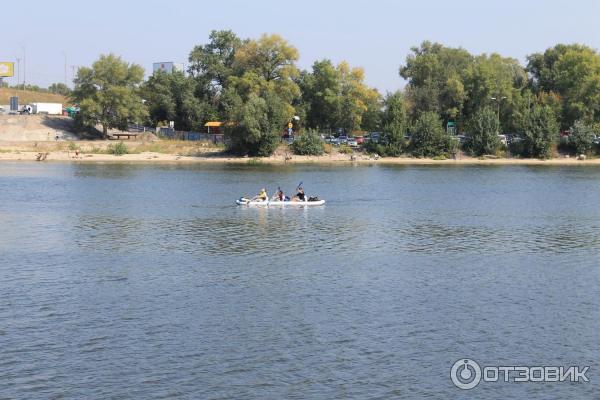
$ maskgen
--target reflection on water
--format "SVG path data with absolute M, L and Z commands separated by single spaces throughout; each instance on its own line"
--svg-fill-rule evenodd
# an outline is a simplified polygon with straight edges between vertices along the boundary
M 359 398 L 457 397 L 447 375 L 454 360 L 468 355 L 484 363 L 509 363 L 598 366 L 599 292 L 600 210 L 597 168 L 447 167 L 182 166 L 30 164 L 3 164 L 0 180 L 0 398 Z M 293 187 L 302 180 L 308 192 L 329 200 L 326 206 L 313 208 L 249 208 L 233 206 L 233 199 L 261 188 Z M 478 389 L 480 398 L 593 397 L 599 383 L 542 387 L 500 385 Z

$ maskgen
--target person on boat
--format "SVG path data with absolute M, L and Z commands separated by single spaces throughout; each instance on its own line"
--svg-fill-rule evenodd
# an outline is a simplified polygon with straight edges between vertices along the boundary
M 266 201 L 268 200 L 268 196 L 265 188 L 263 188 L 258 195 L 254 197 L 251 201 Z
M 282 202 L 286 201 L 286 197 L 281 189 L 279 189 L 275 196 L 275 201 L 279 201 Z
M 306 201 L 306 196 L 302 187 L 298 187 L 296 195 L 293 200 L 294 201 Z

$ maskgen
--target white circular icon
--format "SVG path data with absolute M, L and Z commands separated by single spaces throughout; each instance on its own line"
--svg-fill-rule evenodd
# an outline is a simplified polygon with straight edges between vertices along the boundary
M 454 385 L 459 388 L 465 390 L 472 389 L 478 385 L 481 380 L 481 369 L 478 363 L 470 359 L 460 359 L 454 363 L 451 369 L 451 379 Z

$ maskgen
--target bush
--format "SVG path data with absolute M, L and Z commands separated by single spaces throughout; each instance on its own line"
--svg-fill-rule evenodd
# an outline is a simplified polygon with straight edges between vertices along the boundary
M 571 133 L 568 138 L 568 142 L 569 146 L 574 150 L 577 155 L 584 154 L 589 154 L 594 147 L 594 143 L 595 133 L 593 127 L 584 123 L 583 121 L 577 121 L 571 129 Z
M 129 152 L 127 146 L 122 142 L 121 142 L 114 144 L 110 144 L 107 148 L 107 152 L 116 156 L 118 156 L 126 154 Z
M 71 141 L 70 140 L 68 147 L 69 150 L 74 151 L 79 149 L 79 146 L 75 143 Z
M 522 125 L 523 141 L 522 155 L 526 157 L 545 158 L 550 158 L 552 154 L 552 146 L 556 139 L 558 131 L 558 122 L 552 109 L 548 106 L 535 105 L 530 112 L 525 115 Z
M 445 155 L 449 152 L 451 144 L 451 137 L 442 129 L 442 123 L 438 115 L 433 112 L 424 112 L 419 117 L 413 129 L 411 141 L 411 146 L 412 154 L 417 157 L 433 157 Z
M 344 144 L 342 145 L 340 145 L 339 150 L 338 148 L 339 153 L 344 154 L 351 154 L 353 153 L 353 149 L 349 146 Z
M 498 137 L 499 127 L 497 115 L 491 107 L 485 107 L 474 114 L 468 123 L 468 128 L 467 141 L 465 145 L 465 149 L 475 156 L 487 155 L 492 155 L 496 153 L 501 144 Z
M 312 131 L 308 131 L 307 133 L 301 136 L 291 144 L 291 148 L 294 154 L 299 155 L 303 155 L 320 156 L 325 152 L 324 143 L 320 136 L 316 132 Z
M 279 134 L 286 120 L 286 112 L 285 105 L 279 97 L 273 94 L 266 93 L 262 98 L 252 93 L 244 103 L 238 96 L 228 119 L 233 122 L 226 127 L 226 134 L 229 139 L 229 150 L 238 155 L 247 155 L 253 157 L 264 157 L 272 155 L 278 146 L 280 141 Z

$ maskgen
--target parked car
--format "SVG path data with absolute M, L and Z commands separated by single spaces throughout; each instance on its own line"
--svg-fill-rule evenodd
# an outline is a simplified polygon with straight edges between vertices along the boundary
M 342 136 L 339 136 L 338 140 L 340 144 L 347 144 L 348 140 L 348 137 L 344 135 L 340 135 Z
M 356 142 L 360 145 L 364 144 L 365 140 L 366 139 L 362 136 L 359 136 L 355 137 Z
M 379 143 L 381 137 L 381 133 L 379 132 L 373 132 L 368 136 L 370 136 L 370 140 L 375 143 Z
M 347 142 L 348 146 L 353 147 L 358 147 L 359 145 L 357 140 L 353 138 L 351 138 L 347 140 Z

